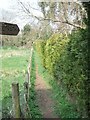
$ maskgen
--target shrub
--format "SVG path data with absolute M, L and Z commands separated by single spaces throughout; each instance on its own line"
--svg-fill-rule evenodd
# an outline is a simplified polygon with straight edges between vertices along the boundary
M 36 50 L 39 54 L 42 59 L 42 63 L 45 68 L 45 52 L 44 54 L 45 50 L 45 47 L 46 41 L 41 40 L 37 40 L 37 41 L 34 45 Z
M 58 59 L 59 57 L 60 59 L 60 57 L 64 51 L 64 49 L 63 49 L 66 45 L 68 43 L 68 39 L 65 35 L 61 34 L 54 34 L 53 36 L 52 34 L 52 38 L 51 36 L 49 40 L 48 39 L 45 47 L 45 65 L 47 66 L 45 66 L 51 74 L 55 75 L 56 64 Z

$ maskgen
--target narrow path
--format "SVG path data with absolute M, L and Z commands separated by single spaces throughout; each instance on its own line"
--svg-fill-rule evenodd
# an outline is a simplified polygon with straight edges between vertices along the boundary
M 50 97 L 52 93 L 52 89 L 42 78 L 38 73 L 38 67 L 36 64 L 36 81 L 35 85 L 36 93 L 36 97 L 38 105 L 43 115 L 43 118 L 58 118 L 58 117 L 54 112 L 53 105 L 54 107 L 54 101 L 50 98 L 52 97 Z

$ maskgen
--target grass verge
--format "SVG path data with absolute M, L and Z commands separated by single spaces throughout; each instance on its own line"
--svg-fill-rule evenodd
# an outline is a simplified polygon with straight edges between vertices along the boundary
M 31 76 L 30 80 L 31 78 L 31 83 L 30 96 L 29 104 L 31 116 L 33 118 L 41 118 L 41 116 L 42 116 L 37 103 L 36 98 L 35 85 L 36 76 L 36 72 L 35 59 L 35 55 L 33 50 L 32 59 L 31 72 Z

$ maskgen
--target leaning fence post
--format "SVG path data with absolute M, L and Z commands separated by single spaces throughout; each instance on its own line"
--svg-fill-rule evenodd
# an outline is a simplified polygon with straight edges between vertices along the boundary
M 12 83 L 12 93 L 13 107 L 13 117 L 16 118 L 20 118 L 20 105 L 19 92 L 19 83 Z

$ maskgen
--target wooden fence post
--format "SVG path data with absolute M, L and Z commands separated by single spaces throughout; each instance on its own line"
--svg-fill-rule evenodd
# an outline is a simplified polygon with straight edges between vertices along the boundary
M 19 92 L 19 83 L 12 83 L 12 93 L 13 107 L 13 117 L 16 118 L 20 118 L 21 110 L 20 109 L 20 105 Z
M 28 100 L 29 98 L 29 93 L 31 85 L 30 76 L 31 78 L 31 65 L 32 59 L 33 47 L 31 48 L 31 52 L 29 64 L 27 70 L 28 68 L 27 73 L 27 80 L 26 80 L 28 83 Z
M 25 93 L 24 91 L 25 99 L 26 104 L 28 100 L 28 86 L 29 88 L 28 82 L 24 82 L 24 89 Z
M 24 82 L 24 95 L 25 105 L 25 109 L 24 107 L 25 113 L 24 114 L 25 118 L 28 118 L 29 116 L 29 112 L 28 99 L 29 101 L 28 96 L 28 89 L 29 85 L 28 82 Z

